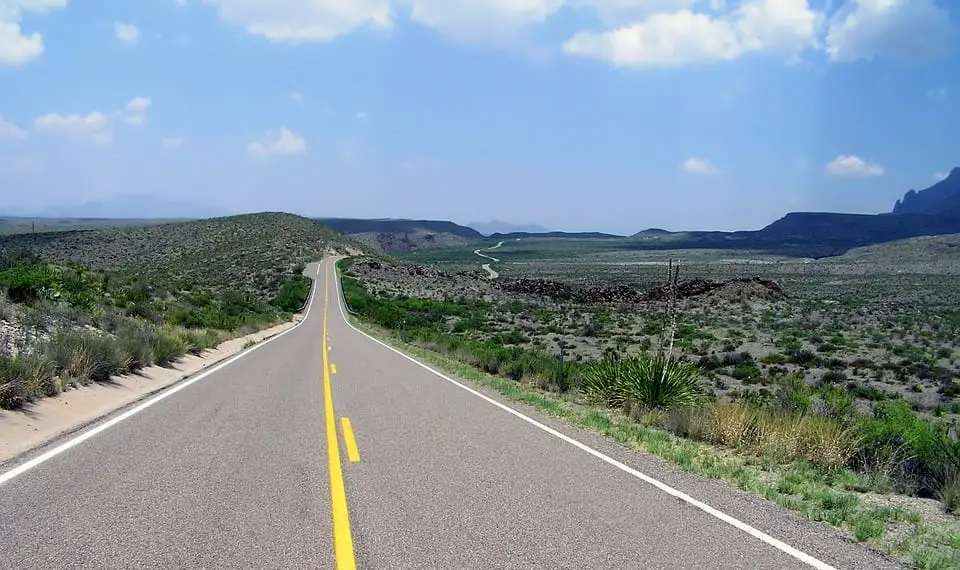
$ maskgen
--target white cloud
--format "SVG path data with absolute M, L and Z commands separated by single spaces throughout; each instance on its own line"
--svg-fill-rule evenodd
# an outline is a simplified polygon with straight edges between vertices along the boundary
M 361 112 L 357 112 L 355 116 L 357 120 L 367 120 L 369 117 L 368 113 L 367 113 L 363 111 L 359 111 Z
M 677 66 L 697 61 L 731 60 L 737 58 L 742 51 L 733 29 L 728 22 L 712 19 L 706 15 L 683 10 L 675 13 L 654 15 L 639 23 L 605 32 L 579 32 L 563 44 L 563 49 L 567 54 L 594 58 L 625 66 Z
M 146 112 L 152 102 L 150 98 L 137 96 L 132 99 L 125 105 L 123 114 L 124 114 L 123 120 L 128 124 L 134 126 L 139 126 L 146 122 Z
M 831 17 L 826 38 L 826 51 L 832 61 L 850 61 L 860 59 L 871 59 L 878 56 L 904 60 L 920 60 L 946 55 L 958 34 L 950 23 L 947 10 L 937 6 L 933 0 L 851 0 Z
M 116 38 L 122 42 L 132 45 L 137 44 L 140 38 L 141 33 L 139 28 L 136 25 L 122 22 L 114 22 L 114 34 Z
M 304 138 L 294 133 L 286 127 L 282 127 L 279 135 L 275 139 L 272 133 L 268 131 L 260 140 L 250 142 L 247 146 L 248 153 L 255 157 L 262 158 L 278 155 L 295 155 L 304 153 L 306 150 L 306 143 Z
M 703 158 L 697 158 L 693 157 L 688 159 L 681 164 L 681 170 L 690 173 L 709 175 L 719 174 L 719 170 L 710 160 Z
M 138 96 L 132 99 L 125 105 L 125 109 L 129 112 L 136 113 L 140 113 L 145 112 L 152 102 L 150 98 Z
M 292 100 L 299 102 L 303 101 L 303 94 L 299 92 L 295 91 L 292 92 L 287 96 Z
M 111 142 L 113 138 L 115 121 L 121 120 L 128 125 L 137 126 L 142 125 L 146 120 L 146 112 L 151 103 L 151 98 L 137 96 L 131 99 L 123 108 L 107 113 L 95 111 L 84 114 L 70 114 L 48 113 L 35 119 L 33 127 L 36 131 L 48 134 L 61 136 L 76 140 L 84 140 L 99 144 L 106 144 Z
M 895 56 L 940 52 L 947 44 L 949 27 L 945 10 L 934 5 L 935 0 L 851 0 L 836 12 L 831 0 L 564 0 L 202 0 L 218 8 L 221 19 L 276 42 L 326 41 L 365 27 L 390 29 L 398 12 L 453 39 L 493 45 L 522 45 L 517 40 L 527 37 L 532 29 L 565 9 L 591 11 L 606 30 L 577 32 L 563 44 L 563 51 L 571 55 L 600 59 L 626 66 L 677 66 L 691 63 L 733 60 L 749 54 L 770 54 L 792 61 L 805 51 L 826 49 L 835 62 L 877 55 Z
M 39 32 L 25 33 L 20 26 L 23 14 L 27 12 L 39 14 L 44 14 L 52 10 L 60 9 L 66 6 L 68 0 L 0 0 L 0 67 L 13 67 L 25 64 L 41 56 L 44 51 L 43 37 Z
M 61 136 L 73 139 L 91 141 L 96 144 L 106 144 L 112 140 L 113 132 L 108 117 L 100 112 L 92 112 L 87 114 L 72 114 L 64 115 L 52 113 L 41 116 L 34 120 L 34 129 L 40 132 Z
M 204 2 L 218 6 L 221 18 L 229 22 L 243 27 L 248 33 L 264 37 L 277 42 L 295 43 L 305 41 L 329 40 L 365 26 L 388 28 L 392 25 L 390 0 L 203 0 Z
M 823 13 L 812 10 L 806 0 L 746 0 L 736 10 L 718 17 L 685 9 L 673 12 L 656 13 L 634 24 L 603 32 L 579 32 L 562 45 L 567 54 L 605 60 L 620 66 L 651 67 L 674 67 L 697 62 L 726 61 L 733 60 L 749 53 L 769 53 L 793 58 L 804 50 L 818 46 L 817 38 L 824 19 Z
M 866 177 L 879 176 L 884 173 L 884 168 L 876 163 L 865 161 L 859 157 L 854 155 L 840 155 L 826 165 L 826 170 L 830 175 L 845 177 Z
M 183 147 L 183 141 L 181 138 L 173 137 L 164 138 L 161 142 L 161 147 L 164 149 L 173 150 L 177 150 Z
M 569 2 L 565 0 L 405 0 L 403 3 L 409 6 L 411 19 L 417 22 L 435 29 L 448 36 L 461 41 L 500 44 L 510 43 L 518 37 L 519 33 L 530 25 L 543 22 L 552 14 Z M 635 3 L 636 0 L 621 0 L 621 3 Z
M 0 139 L 21 139 L 27 137 L 27 132 L 11 122 L 7 121 L 0 115 Z
M 947 172 L 935 172 L 933 176 L 933 178 L 935 182 L 939 182 L 946 179 L 949 175 L 949 173 Z

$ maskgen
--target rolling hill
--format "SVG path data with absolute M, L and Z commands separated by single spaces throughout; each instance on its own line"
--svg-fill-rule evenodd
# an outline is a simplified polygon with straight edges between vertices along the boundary
M 334 230 L 349 236 L 379 251 L 387 253 L 400 253 L 423 249 L 460 246 L 482 240 L 484 236 L 474 229 L 447 221 L 394 219 L 320 218 L 316 221 Z
M 46 260 L 58 263 L 75 262 L 96 269 L 120 271 L 140 275 L 150 282 L 180 288 L 232 289 L 260 296 L 272 295 L 283 276 L 293 274 L 297 265 L 316 259 L 324 251 L 366 250 L 363 246 L 307 218 L 285 213 L 259 213 L 175 223 L 141 226 L 0 236 L 0 249 L 29 248 Z

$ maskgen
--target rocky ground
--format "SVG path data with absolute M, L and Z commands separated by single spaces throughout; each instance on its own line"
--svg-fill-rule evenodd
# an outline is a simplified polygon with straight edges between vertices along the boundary
M 905 398 L 917 408 L 935 415 L 960 415 L 960 315 L 949 312 L 958 289 L 956 282 L 931 276 L 885 275 L 864 277 L 783 275 L 782 281 L 769 271 L 762 277 L 736 275 L 738 267 L 726 265 L 717 270 L 707 265 L 683 268 L 689 278 L 678 280 L 676 290 L 679 312 L 677 349 L 704 368 L 704 379 L 715 393 L 734 396 L 771 394 L 780 376 L 799 373 L 809 385 L 836 384 L 857 394 L 864 404 L 880 399 Z M 562 339 L 572 360 L 592 359 L 609 353 L 632 354 L 655 347 L 663 326 L 664 307 L 672 292 L 663 267 L 652 268 L 632 284 L 622 275 L 589 275 L 589 267 L 570 264 L 571 279 L 525 277 L 491 280 L 481 271 L 443 271 L 437 267 L 358 260 L 351 271 L 375 293 L 437 299 L 479 299 L 495 305 L 480 336 L 499 335 L 510 342 L 555 353 Z M 756 270 L 755 266 L 743 266 L 744 273 Z M 636 267 L 620 271 L 636 274 Z

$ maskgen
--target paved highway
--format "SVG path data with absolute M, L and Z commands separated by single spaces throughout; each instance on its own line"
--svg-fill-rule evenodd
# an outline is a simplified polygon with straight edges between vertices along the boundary
M 653 459 L 441 375 L 351 328 L 344 316 L 331 260 L 307 269 L 318 276 L 306 318 L 295 328 L 226 363 L 0 469 L 0 567 L 48 569 L 87 568 L 284 568 L 455 569 L 528 568 L 680 569 L 899 568 L 894 562 L 847 540 L 831 528 L 804 521 L 764 501 L 722 484 L 682 474 Z

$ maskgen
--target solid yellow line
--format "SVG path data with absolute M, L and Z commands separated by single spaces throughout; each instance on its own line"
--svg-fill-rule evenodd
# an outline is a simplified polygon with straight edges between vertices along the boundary
M 356 564 L 349 518 L 334 411 L 330 378 L 330 367 L 327 351 L 327 321 L 329 302 L 329 263 L 325 275 L 325 292 L 322 334 L 323 385 L 324 395 L 327 445 L 331 495 L 335 557 L 337 570 L 355 570 Z
M 335 364 L 330 364 L 330 373 L 332 374 L 336 374 L 337 372 L 337 370 Z
M 348 417 L 342 417 L 341 420 L 348 459 L 352 462 L 358 462 L 360 459 L 359 452 L 353 432 L 351 423 Z

